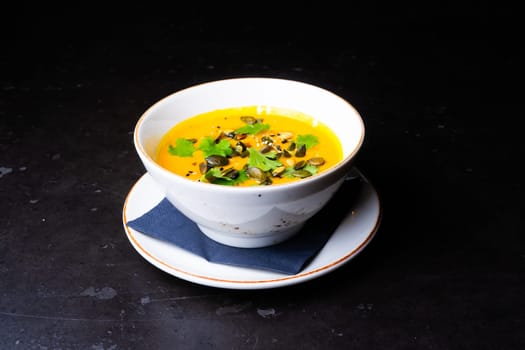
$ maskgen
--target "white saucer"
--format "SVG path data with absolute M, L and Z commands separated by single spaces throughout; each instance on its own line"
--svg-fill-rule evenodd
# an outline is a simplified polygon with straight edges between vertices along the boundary
M 361 172 L 354 168 L 354 172 L 364 180 L 363 189 L 346 216 L 323 248 L 313 260 L 299 273 L 294 275 L 288 275 L 275 272 L 211 263 L 200 257 L 170 244 L 150 237 L 128 227 L 125 223 L 142 215 L 155 206 L 164 196 L 152 179 L 148 174 L 144 174 L 131 189 L 125 201 L 123 211 L 123 224 L 128 238 L 133 246 L 143 258 L 158 268 L 176 277 L 199 284 L 215 287 L 233 289 L 263 289 L 281 287 L 304 282 L 319 277 L 340 267 L 349 261 L 365 248 L 375 234 L 379 226 L 381 217 L 381 207 L 377 192 Z

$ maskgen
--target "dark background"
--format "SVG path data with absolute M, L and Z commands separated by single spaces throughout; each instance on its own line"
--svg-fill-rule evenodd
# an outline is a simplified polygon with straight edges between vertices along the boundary
M 365 5 L 305 5 L 289 10 L 260 3 L 230 9 L 202 4 L 187 8 L 138 4 L 115 10 L 79 2 L 56 8 L 19 4 L 2 14 L 0 69 L 0 349 L 446 349 L 525 349 L 525 248 L 523 235 L 522 174 L 518 169 L 523 160 L 522 131 L 523 107 L 521 67 L 524 57 L 517 10 L 477 2 L 445 5 L 401 6 L 397 2 L 385 7 L 374 2 Z M 124 198 L 144 171 L 132 144 L 132 132 L 137 119 L 154 101 L 183 88 L 206 81 L 243 76 L 262 76 L 298 80 L 329 89 L 352 103 L 365 119 L 366 139 L 356 164 L 378 189 L 383 207 L 383 220 L 375 239 L 357 258 L 330 274 L 303 284 L 270 290 L 234 291 L 197 285 L 172 277 L 149 264 L 132 248 L 123 231 L 121 217 Z M 262 317 L 258 310 L 273 310 L 271 317 Z

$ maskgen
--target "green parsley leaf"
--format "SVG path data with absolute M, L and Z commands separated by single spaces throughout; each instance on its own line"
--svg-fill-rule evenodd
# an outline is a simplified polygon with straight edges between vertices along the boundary
M 297 135 L 296 142 L 299 145 L 304 144 L 306 147 L 308 149 L 318 144 L 319 142 L 317 136 L 311 134 L 307 134 L 305 135 Z
M 240 134 L 249 134 L 254 135 L 258 133 L 269 129 L 271 125 L 267 124 L 256 123 L 254 124 L 247 124 L 235 130 L 235 133 Z
M 195 149 L 193 142 L 190 140 L 182 138 L 178 138 L 177 140 L 176 138 L 176 146 L 174 147 L 171 145 L 168 146 L 168 151 L 171 155 L 183 157 L 190 157 L 192 156 Z
M 317 174 L 319 170 L 318 167 L 310 164 L 306 164 L 302 169 L 306 170 L 312 174 L 313 175 Z M 292 174 L 295 170 L 293 166 L 289 166 L 291 167 L 287 167 L 283 174 L 281 176 L 288 178 L 294 178 L 294 176 Z
M 268 171 L 277 168 L 283 164 L 278 161 L 267 158 L 264 154 L 253 148 L 248 148 L 249 154 L 249 158 L 247 164 L 250 166 L 256 167 L 264 171 Z
M 233 181 L 233 185 L 236 185 L 245 181 L 249 179 L 248 175 L 247 175 L 245 170 L 244 169 L 240 169 L 242 170 L 239 170 L 239 176 L 235 179 Z
M 317 174 L 319 170 L 317 166 L 309 164 L 306 164 L 303 169 L 308 171 L 313 175 Z
M 282 175 L 281 175 L 282 177 L 291 178 L 293 177 L 292 172 L 295 170 L 294 167 L 290 166 L 288 167 L 286 167 L 286 168 Z
M 233 150 L 232 149 L 229 141 L 224 139 L 221 140 L 217 143 L 215 143 L 214 139 L 210 137 L 205 137 L 200 140 L 199 148 L 204 154 L 204 158 L 213 155 L 219 155 L 225 157 L 231 155 Z
M 201 178 L 201 180 L 207 182 L 212 183 L 216 183 L 218 179 L 222 179 L 224 181 L 229 182 L 233 181 L 233 179 L 226 177 L 223 176 L 221 170 L 218 168 L 210 168 Z
M 271 151 L 264 153 L 264 156 L 269 159 L 276 160 L 278 156 L 277 152 L 275 151 Z

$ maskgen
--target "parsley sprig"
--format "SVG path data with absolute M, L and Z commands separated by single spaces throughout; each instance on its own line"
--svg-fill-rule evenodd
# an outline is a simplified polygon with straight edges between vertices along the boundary
M 304 144 L 307 150 L 319 143 L 317 136 L 310 134 L 306 134 L 304 135 L 297 135 L 296 142 L 296 144 L 300 146 L 300 145 Z
M 183 157 L 190 157 L 192 156 L 195 149 L 193 140 L 186 139 L 182 138 L 179 138 L 175 140 L 175 142 L 176 146 L 168 145 L 168 151 L 171 155 Z
M 271 127 L 270 126 L 269 124 L 256 123 L 252 124 L 247 124 L 235 130 L 235 133 L 240 134 L 247 134 L 254 135 L 267 130 Z
M 212 155 L 217 155 L 221 156 L 226 157 L 232 154 L 233 150 L 232 149 L 229 141 L 225 139 L 221 139 L 217 144 L 212 137 L 205 137 L 200 140 L 199 148 L 203 153 L 205 158 Z
M 267 171 L 272 170 L 282 165 L 282 163 L 276 160 L 273 160 L 267 157 L 259 151 L 253 148 L 248 148 L 249 158 L 247 164 L 250 166 L 257 167 L 263 171 Z

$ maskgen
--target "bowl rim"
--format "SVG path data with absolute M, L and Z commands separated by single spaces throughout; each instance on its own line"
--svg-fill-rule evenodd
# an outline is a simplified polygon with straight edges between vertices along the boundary
M 365 127 L 363 119 L 361 115 L 354 106 L 345 99 L 329 90 L 312 84 L 296 80 L 279 78 L 259 77 L 242 77 L 238 78 L 231 78 L 208 81 L 192 85 L 169 94 L 158 100 L 145 110 L 141 115 L 135 125 L 133 133 L 134 145 L 142 161 L 147 161 L 147 163 L 165 176 L 191 189 L 205 189 L 215 192 L 219 191 L 229 193 L 255 193 L 259 194 L 288 189 L 296 189 L 311 185 L 323 180 L 333 175 L 352 162 L 363 146 L 365 135 Z M 269 81 L 282 82 L 300 85 L 316 89 L 328 94 L 344 103 L 347 107 L 351 109 L 356 117 L 360 128 L 359 138 L 355 147 L 351 150 L 347 156 L 342 159 L 336 164 L 322 172 L 300 180 L 278 184 L 274 184 L 267 186 L 228 186 L 189 180 L 166 169 L 161 166 L 148 154 L 139 140 L 139 133 L 143 124 L 153 111 L 163 104 L 169 99 L 176 95 L 182 94 L 190 90 L 201 88 L 205 86 L 228 82 L 241 81 L 248 81 L 246 80 L 261 81 Z

